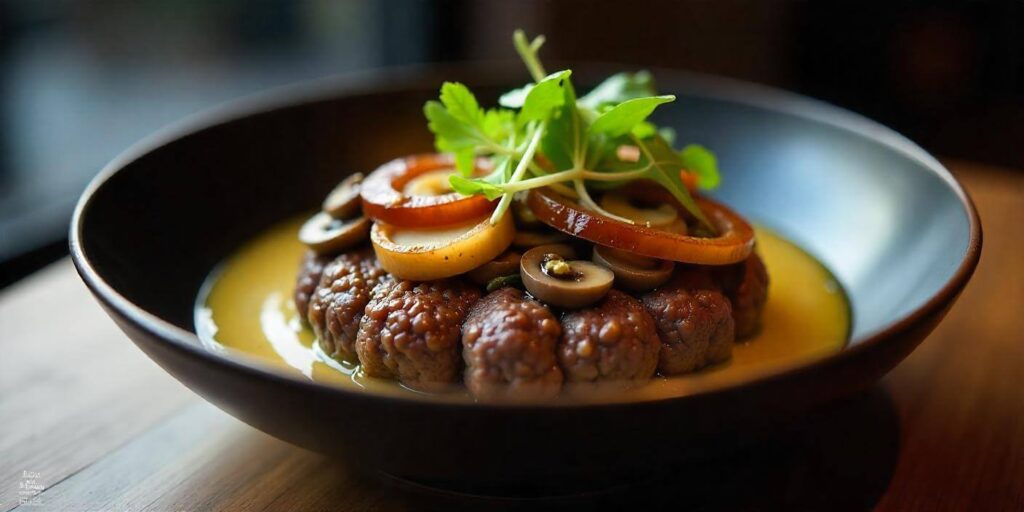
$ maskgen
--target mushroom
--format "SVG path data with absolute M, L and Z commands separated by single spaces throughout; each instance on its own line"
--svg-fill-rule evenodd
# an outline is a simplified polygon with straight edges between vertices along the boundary
M 313 216 L 303 224 L 299 231 L 298 237 L 302 243 L 308 246 L 318 254 L 325 255 L 330 255 L 357 244 L 365 240 L 368 236 L 370 230 L 371 222 L 367 217 L 361 216 L 354 219 L 344 220 L 334 218 L 326 212 L 320 212 Z
M 331 191 L 325 199 L 322 205 L 322 210 L 335 219 L 348 219 L 357 215 L 360 211 L 361 207 L 360 194 L 361 184 L 364 177 L 362 173 L 357 172 L 344 179 Z
M 598 302 L 612 286 L 614 275 L 610 270 L 588 261 L 576 260 L 568 260 L 575 257 L 575 251 L 563 243 L 536 247 L 526 252 L 520 261 L 520 273 L 524 285 L 529 292 L 540 300 L 550 305 L 568 308 L 579 308 Z
M 518 251 L 509 250 L 489 262 L 482 265 L 468 272 L 467 276 L 474 282 L 481 285 L 486 285 L 496 278 L 506 276 L 517 273 L 520 265 L 521 255 Z
M 651 290 L 664 283 L 671 277 L 674 267 L 674 263 L 670 261 L 651 258 L 608 247 L 594 245 L 593 261 L 599 265 L 608 269 L 615 275 L 615 282 L 624 289 L 636 292 Z
M 683 230 L 681 234 L 685 234 L 685 223 L 679 222 L 679 213 L 671 204 L 663 203 L 651 208 L 644 207 L 637 204 L 624 194 L 612 192 L 604 195 L 600 201 L 601 207 L 611 213 L 631 220 L 638 225 L 654 228 L 670 228 L 674 232 L 679 232 L 679 224 L 683 224 Z

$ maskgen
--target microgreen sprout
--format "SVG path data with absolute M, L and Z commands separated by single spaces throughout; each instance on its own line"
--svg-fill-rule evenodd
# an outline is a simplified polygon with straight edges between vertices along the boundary
M 631 221 L 605 211 L 593 200 L 588 186 L 595 190 L 606 190 L 637 179 L 651 180 L 665 188 L 701 223 L 704 230 L 714 233 L 714 229 L 682 181 L 681 170 L 695 174 L 699 188 L 715 188 L 719 182 L 717 162 L 710 150 L 698 145 L 688 145 L 678 152 L 670 145 L 675 132 L 654 125 L 647 119 L 658 106 L 675 101 L 673 95 L 656 95 L 650 73 L 621 73 L 611 76 L 585 96 L 577 97 L 568 69 L 548 74 L 538 56 L 544 36 L 529 40 L 520 29 L 513 36 L 514 47 L 532 77 L 532 83 L 501 95 L 498 108 L 483 109 L 465 84 L 446 82 L 441 88 L 439 101 L 427 101 L 424 110 L 438 150 L 454 153 L 458 173 L 449 178 L 453 190 L 465 195 L 481 194 L 492 200 L 499 200 L 490 220 L 496 224 L 508 209 L 515 193 L 541 187 L 550 187 L 560 194 L 573 196 L 582 207 L 625 222 Z M 493 171 L 484 176 L 474 175 L 474 159 L 484 157 L 491 159 Z M 618 151 L 626 145 L 633 151 Z M 622 160 L 623 153 L 632 157 Z

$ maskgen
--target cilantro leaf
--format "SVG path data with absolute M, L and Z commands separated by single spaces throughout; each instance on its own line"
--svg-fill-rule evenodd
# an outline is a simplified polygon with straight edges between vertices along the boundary
M 468 195 L 483 194 L 489 200 L 493 200 L 500 197 L 504 194 L 504 190 L 500 187 L 496 185 L 480 179 L 472 179 L 456 174 L 449 176 L 449 182 L 453 190 L 463 195 Z
M 649 72 L 645 71 L 634 73 L 619 73 L 610 77 L 594 88 L 591 92 L 580 98 L 580 104 L 595 111 L 601 106 L 607 104 L 617 104 L 631 99 L 656 95 L 653 78 Z
M 589 127 L 589 132 L 595 134 L 604 134 L 614 137 L 628 133 L 637 125 L 647 119 L 658 105 L 675 101 L 675 96 L 665 95 L 631 99 L 618 104 L 598 116 Z
M 515 112 L 504 109 L 490 109 L 486 111 L 483 123 L 483 134 L 494 141 L 502 141 L 507 139 L 516 133 L 515 120 Z
M 697 183 L 700 188 L 709 190 L 716 188 L 720 182 L 720 177 L 717 165 L 717 160 L 714 154 L 709 150 L 701 145 L 691 144 L 683 148 L 680 153 L 681 160 L 683 168 L 697 176 Z
M 445 82 L 442 86 L 440 92 L 440 100 L 451 116 L 457 120 L 475 127 L 479 128 L 483 126 L 484 118 L 484 112 L 480 107 L 475 97 L 464 84 L 456 82 Z
M 478 144 L 480 137 L 471 126 L 457 119 L 440 103 L 436 101 L 428 101 L 424 106 L 424 113 L 428 120 L 428 128 L 436 135 L 436 145 L 440 151 L 457 151 L 468 148 L 473 148 Z

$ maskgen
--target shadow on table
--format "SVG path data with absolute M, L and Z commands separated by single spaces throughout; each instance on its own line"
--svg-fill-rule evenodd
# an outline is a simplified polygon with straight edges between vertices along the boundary
M 819 409 L 769 435 L 762 441 L 735 453 L 667 473 L 640 483 L 598 494 L 547 500 L 493 499 L 443 493 L 398 483 L 370 484 L 410 508 L 434 510 L 572 510 L 662 508 L 697 510 L 809 510 L 856 511 L 872 509 L 887 488 L 896 462 L 899 445 L 899 421 L 889 396 L 880 386 L 862 394 Z

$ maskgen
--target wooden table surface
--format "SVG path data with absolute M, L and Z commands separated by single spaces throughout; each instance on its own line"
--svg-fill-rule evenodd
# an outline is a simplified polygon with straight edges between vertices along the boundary
M 343 464 L 286 444 L 247 426 L 199 399 L 145 357 L 112 323 L 89 294 L 66 259 L 0 293 L 0 510 L 181 511 L 230 510 L 365 510 L 538 508 L 537 502 L 486 502 L 430 493 L 358 475 Z M 1024 173 L 949 161 L 977 203 L 986 233 L 980 267 L 959 301 L 936 331 L 901 365 L 866 394 L 819 410 L 752 447 L 685 474 L 668 475 L 618 496 L 583 497 L 557 507 L 634 504 L 648 500 L 662 507 L 669 503 L 704 510 L 744 509 L 835 510 L 1024 510 L 1024 226 Z

